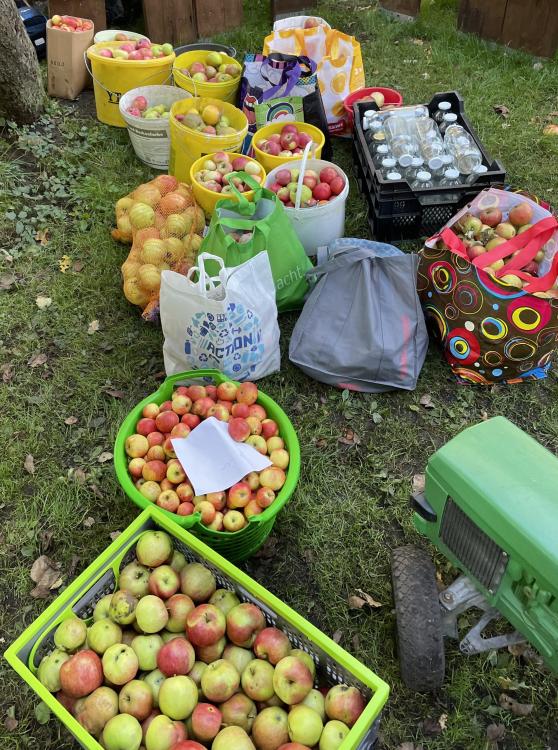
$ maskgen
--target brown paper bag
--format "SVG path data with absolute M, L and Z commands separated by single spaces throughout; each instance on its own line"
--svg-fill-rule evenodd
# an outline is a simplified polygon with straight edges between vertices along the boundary
M 68 32 L 53 27 L 50 20 L 47 23 L 47 52 L 48 74 L 48 95 L 71 100 L 76 99 L 88 83 L 88 74 L 84 59 L 84 52 L 93 42 L 94 28 L 80 32 Z

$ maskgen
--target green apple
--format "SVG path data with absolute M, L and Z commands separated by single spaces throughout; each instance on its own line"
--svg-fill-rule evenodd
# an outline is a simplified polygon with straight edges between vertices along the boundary
M 336 750 L 340 747 L 350 730 L 348 726 L 339 720 L 332 720 L 325 723 L 319 743 L 319 750 Z
M 219 732 L 213 741 L 211 748 L 214 750 L 255 750 L 255 746 L 249 736 L 242 728 L 235 726 L 231 726 L 223 729 Z
M 187 734 L 185 725 L 180 721 L 173 721 L 168 717 L 164 715 L 157 715 L 150 723 L 145 734 L 144 743 L 147 750 L 169 750 L 182 741 L 186 740 Z
M 132 648 L 121 643 L 119 643 L 109 647 L 104 653 L 102 659 L 103 672 L 106 679 L 114 685 L 124 685 L 135 677 L 137 673 L 139 664 L 137 656 Z
M 159 705 L 158 699 L 161 686 L 165 679 L 165 677 L 161 671 L 157 669 L 155 669 L 143 677 L 143 681 L 150 687 L 152 693 L 153 699 L 153 704 L 156 709 Z
M 135 611 L 137 604 L 137 599 L 133 594 L 125 590 L 118 590 L 113 594 L 110 605 L 109 612 L 110 617 L 116 624 L 123 625 L 131 624 L 135 618 Z
M 288 716 L 285 710 L 279 707 L 269 707 L 258 713 L 253 724 L 251 736 L 257 748 L 277 748 L 289 742 L 288 725 Z
M 132 641 L 131 646 L 137 656 L 140 670 L 145 671 L 151 671 L 157 668 L 157 654 L 163 644 L 163 640 L 160 635 L 154 634 L 152 635 L 138 635 Z
M 219 703 L 228 700 L 238 689 L 240 682 L 240 675 L 234 666 L 228 661 L 224 659 L 220 659 L 209 664 L 207 668 L 203 673 L 201 681 L 202 692 L 209 702 L 215 702 Z
M 146 531 L 139 540 L 136 546 L 136 555 L 139 562 L 148 567 L 155 567 L 164 563 L 171 557 L 173 550 L 171 539 L 169 535 L 162 531 Z
M 87 626 L 85 622 L 76 616 L 71 616 L 60 624 L 56 630 L 54 636 L 54 642 L 57 648 L 69 652 L 74 651 L 84 644 L 87 636 Z
M 241 684 L 244 691 L 248 697 L 255 701 L 265 701 L 270 699 L 274 694 L 274 667 L 268 662 L 262 659 L 253 659 L 246 667 L 242 673 Z
M 325 720 L 325 699 L 320 690 L 312 689 L 304 699 L 302 702 L 302 705 L 306 705 L 316 711 L 323 721 Z
M 210 51 L 207 56 L 205 63 L 206 65 L 211 66 L 217 69 L 224 63 L 223 57 L 219 52 L 215 51 Z
M 196 661 L 193 666 L 188 675 L 195 683 L 198 688 L 198 696 L 200 700 L 203 695 L 201 688 L 201 679 L 203 674 L 207 668 L 207 664 L 201 661 Z
M 70 655 L 59 649 L 55 649 L 41 660 L 37 673 L 37 676 L 42 685 L 48 690 L 53 693 L 61 690 L 60 677 L 60 669 L 63 664 L 70 659 Z
M 288 715 L 288 729 L 290 740 L 302 744 L 312 747 L 319 741 L 323 728 L 323 723 L 319 714 L 314 710 L 306 705 L 299 704 L 292 707 Z
M 217 589 L 212 595 L 208 602 L 219 608 L 226 617 L 227 613 L 241 602 L 240 601 L 234 592 L 227 589 Z
M 198 702 L 198 689 L 195 683 L 190 677 L 183 675 L 178 675 L 164 680 L 160 688 L 158 697 L 160 711 L 172 719 L 181 720 L 188 718 L 191 714 Z
M 142 729 L 138 720 L 134 717 L 128 714 L 119 714 L 108 721 L 103 731 L 102 738 L 103 744 L 106 750 L 139 750 L 142 740 Z
M 120 589 L 130 591 L 137 599 L 149 593 L 148 583 L 150 572 L 146 567 L 134 561 L 125 566 L 120 573 L 118 584 Z
M 140 599 L 137 603 L 135 611 L 135 616 L 136 622 L 141 631 L 148 634 L 156 633 L 161 630 L 164 629 L 169 619 L 169 614 L 166 608 L 164 601 L 157 596 L 153 595 L 147 595 Z
M 186 559 L 183 553 L 177 550 L 174 550 L 170 563 L 169 563 L 172 568 L 178 573 L 185 567 L 186 563 Z
M 105 618 L 93 623 L 88 629 L 87 634 L 87 645 L 96 652 L 101 655 L 111 646 L 121 642 L 122 640 L 122 629 L 114 622 L 110 618 Z
M 80 724 L 91 734 L 97 736 L 102 732 L 108 721 L 118 714 L 118 695 L 112 688 L 106 687 L 99 687 L 84 699 L 75 715 Z
M 174 52 L 172 44 L 168 43 L 164 43 L 161 47 L 162 50 L 165 56 L 171 55 Z
M 112 594 L 107 594 L 100 599 L 95 606 L 93 613 L 93 619 L 95 622 L 102 619 L 110 617 L 109 616 L 110 603 L 112 599 Z
M 229 643 L 225 648 L 221 657 L 231 662 L 241 676 L 248 664 L 254 659 L 254 655 L 252 651 Z

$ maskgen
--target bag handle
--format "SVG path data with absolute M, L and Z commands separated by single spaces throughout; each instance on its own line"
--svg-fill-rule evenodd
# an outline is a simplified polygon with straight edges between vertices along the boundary
M 216 207 L 230 209 L 244 216 L 252 216 L 256 209 L 257 202 L 261 199 L 263 191 L 262 185 L 244 171 L 227 173 L 224 177 L 237 199 L 236 201 L 231 199 L 225 198 L 217 201 Z M 240 178 L 254 190 L 254 201 L 249 201 L 237 188 L 231 180 L 236 177 Z
M 187 272 L 186 279 L 195 285 L 191 277 L 196 271 L 200 275 L 197 284 L 199 294 L 206 294 L 208 285 L 211 291 L 216 288 L 215 279 L 222 284 L 221 274 L 225 269 L 225 265 L 223 259 L 219 256 L 208 253 L 201 253 L 198 257 L 197 262 L 198 266 L 192 266 Z M 210 276 L 206 273 L 205 264 L 207 260 L 215 261 L 220 267 L 219 276 Z
M 379 257 L 372 248 L 355 246 L 349 246 L 343 248 L 337 252 L 324 263 L 313 268 L 306 273 L 306 278 L 320 277 L 334 270 L 339 270 L 347 267 L 366 259 Z
M 87 50 L 85 50 L 83 54 L 84 62 L 87 71 L 95 83 L 101 87 L 105 91 L 110 94 L 114 94 L 115 93 L 106 88 L 106 86 L 97 79 L 93 74 L 91 66 L 89 64 L 89 60 L 87 56 Z M 147 78 L 139 85 L 144 86 L 147 81 L 151 80 L 161 74 L 157 72 Z M 172 71 L 164 80 L 161 85 L 165 85 L 170 78 L 171 80 L 173 76 Z M 173 81 L 171 81 L 171 85 L 175 85 Z
M 314 155 L 316 150 L 316 145 L 313 141 L 309 141 L 306 145 L 302 156 L 300 169 L 300 173 L 298 178 L 296 195 L 295 202 L 295 209 L 300 209 L 301 195 L 302 188 L 303 184 L 304 176 L 309 155 L 311 148 Z
M 260 74 L 263 80 L 272 85 L 269 89 L 263 92 L 261 100 L 264 102 L 275 97 L 285 85 L 285 89 L 281 95 L 288 96 L 291 92 L 303 74 L 301 62 L 310 70 L 310 76 L 314 73 L 317 67 L 316 63 L 306 56 L 297 57 L 293 56 L 289 56 L 291 60 L 285 60 L 286 55 L 282 55 L 279 53 L 271 53 L 262 63 L 260 67 Z M 276 84 L 272 83 L 269 77 L 264 72 L 265 67 L 272 67 L 277 70 L 278 66 L 269 65 L 269 61 L 274 62 L 280 62 L 284 63 L 281 73 L 281 80 Z

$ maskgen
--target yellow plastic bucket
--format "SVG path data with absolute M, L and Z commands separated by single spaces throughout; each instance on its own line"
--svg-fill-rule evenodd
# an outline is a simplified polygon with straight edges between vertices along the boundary
M 279 121 L 281 122 L 271 123 L 262 127 L 255 132 L 252 141 L 252 146 L 255 157 L 268 173 L 275 168 L 281 165 L 290 163 L 301 159 L 301 154 L 294 154 L 291 156 L 275 156 L 265 153 L 255 145 L 261 140 L 266 138 L 275 133 L 281 133 L 282 129 L 288 124 L 295 125 L 300 132 L 307 133 L 317 145 L 315 151 L 313 149 L 310 153 L 311 158 L 319 159 L 325 142 L 325 138 L 321 130 L 310 124 L 302 122 L 295 122 Z
M 169 173 L 174 176 L 181 182 L 190 183 L 190 170 L 192 163 L 202 156 L 220 151 L 239 152 L 248 129 L 248 121 L 243 112 L 229 103 L 217 99 L 197 97 L 178 101 L 172 105 L 169 119 L 170 127 L 171 147 L 169 165 Z M 203 133 L 185 126 L 174 117 L 178 114 L 186 114 L 194 108 L 200 113 L 208 103 L 217 106 L 223 114 L 229 119 L 230 127 L 235 128 L 236 133 L 228 135 L 212 135 Z
M 134 88 L 146 85 L 152 85 L 163 84 L 169 81 L 172 73 L 172 65 L 176 57 L 174 53 L 165 57 L 146 60 L 124 60 L 104 57 L 98 54 L 98 50 L 107 48 L 116 49 L 124 42 L 101 42 L 88 48 L 86 54 L 91 63 L 91 74 L 93 79 L 96 109 L 98 120 L 106 124 L 121 127 L 126 127 L 126 123 L 119 112 L 119 102 L 121 95 Z
M 199 206 L 203 209 L 208 219 L 210 218 L 215 209 L 216 203 L 226 196 L 220 193 L 212 191 L 206 188 L 199 182 L 195 178 L 195 174 L 202 169 L 204 161 L 209 157 L 205 155 L 194 161 L 190 169 L 190 176 L 194 197 Z M 261 179 L 260 183 L 264 188 L 267 176 L 263 167 L 260 164 L 260 174 L 258 175 Z M 231 162 L 236 158 L 246 156 L 240 153 L 233 153 L 227 152 Z M 250 201 L 252 201 L 254 196 L 254 191 L 246 191 L 242 195 Z M 226 194 L 227 199 L 237 200 L 235 193 Z M 249 157 L 245 157 L 251 162 L 256 162 L 256 160 Z
M 173 67 L 173 73 L 175 84 L 188 91 L 195 97 L 210 97 L 234 104 L 241 77 L 241 68 L 239 67 L 238 76 L 229 81 L 219 83 L 199 82 L 193 81 L 189 75 L 181 72 L 181 69 L 187 69 L 195 62 L 204 62 L 211 50 L 194 50 L 180 54 L 175 60 Z M 240 64 L 233 58 L 220 52 L 224 64 Z

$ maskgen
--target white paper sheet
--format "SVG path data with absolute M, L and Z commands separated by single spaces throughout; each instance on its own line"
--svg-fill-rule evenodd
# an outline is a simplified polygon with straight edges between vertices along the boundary
M 203 421 L 185 438 L 172 438 L 171 442 L 178 459 L 182 465 L 197 495 L 226 490 L 252 471 L 261 471 L 271 465 L 271 461 L 250 445 L 235 441 L 229 436 L 227 423 L 210 416 Z

